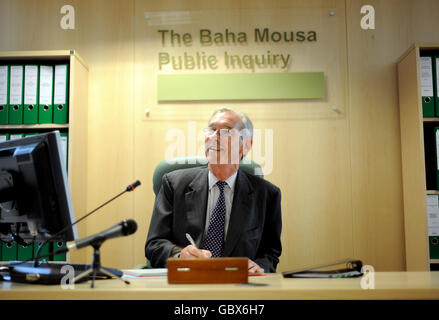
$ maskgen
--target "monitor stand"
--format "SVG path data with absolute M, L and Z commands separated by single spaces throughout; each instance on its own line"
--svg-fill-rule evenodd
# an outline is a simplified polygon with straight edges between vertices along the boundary
M 35 267 L 34 261 L 11 261 L 0 265 L 0 281 L 7 281 L 32 284 L 40 284 L 59 285 L 64 282 L 68 283 L 70 278 L 72 283 L 80 283 L 90 280 L 90 275 L 93 271 L 91 264 L 84 264 L 61 262 L 56 262 L 38 261 Z M 115 277 L 120 278 L 123 276 L 123 272 L 117 269 L 102 267 L 96 269 L 94 276 L 94 279 L 107 279 Z M 74 273 L 71 275 L 69 274 L 69 270 Z M 80 279 L 78 275 L 82 275 Z M 78 280 L 74 278 L 78 276 Z M 91 273 L 87 271 L 92 270 Z

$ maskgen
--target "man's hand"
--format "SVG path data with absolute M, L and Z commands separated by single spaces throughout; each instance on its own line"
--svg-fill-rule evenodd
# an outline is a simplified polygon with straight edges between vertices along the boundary
M 180 253 L 179 258 L 211 258 L 212 255 L 210 251 L 196 248 L 196 247 L 192 245 L 187 245 Z M 248 272 L 251 273 L 264 273 L 264 269 L 260 267 L 260 266 L 250 259 L 248 259 Z
M 264 273 L 264 269 L 260 267 L 260 266 L 250 259 L 248 259 L 248 272 L 251 273 Z
M 179 258 L 211 258 L 212 255 L 210 251 L 196 248 L 194 245 L 187 245 L 180 253 Z

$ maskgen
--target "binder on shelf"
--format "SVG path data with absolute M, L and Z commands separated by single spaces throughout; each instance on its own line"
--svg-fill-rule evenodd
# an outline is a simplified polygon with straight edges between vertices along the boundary
M 66 171 L 68 172 L 68 133 L 64 132 L 63 132 L 61 133 L 60 134 L 61 138 L 61 142 L 65 164 Z
M 4 142 L 9 140 L 9 136 L 11 136 L 7 133 L 0 133 L 0 142 Z
M 38 65 L 25 65 L 24 70 L 24 95 L 23 118 L 23 124 L 38 124 L 38 83 L 39 78 L 38 71 L 39 70 Z
M 427 195 L 427 212 L 428 226 L 429 248 L 429 255 L 430 259 L 439 259 L 439 195 L 434 194 L 432 195 Z
M 13 261 L 17 260 L 17 246 L 16 242 L 8 242 L 6 243 L 2 243 L 2 255 L 1 260 L 4 261 Z
M 423 117 L 433 117 L 435 116 L 433 80 L 433 71 L 432 56 L 420 56 L 420 77 L 421 89 L 422 103 Z
M 436 188 L 434 189 L 439 190 L 439 127 L 434 127 L 435 146 L 435 150 L 436 160 L 435 164 Z
M 439 117 L 439 70 L 439 54 L 436 54 L 433 58 L 434 82 L 434 93 L 435 99 L 434 97 L 435 103 L 435 116 L 438 117 Z
M 40 65 L 39 84 L 39 94 L 38 117 L 38 123 L 42 124 L 47 123 L 53 123 L 53 78 L 54 80 L 53 74 L 54 70 L 53 66 L 45 65 Z
M 435 190 L 437 186 L 436 169 L 437 168 L 436 143 L 435 127 L 438 124 L 434 122 L 423 122 L 423 128 L 424 136 L 423 134 L 424 146 L 425 172 L 426 182 L 426 190 Z
M 26 246 L 19 244 L 17 246 L 17 260 L 22 261 L 26 260 L 31 259 L 33 258 L 33 254 L 34 250 L 33 251 L 34 245 L 35 244 L 31 243 Z
M 9 66 L 5 65 L 0 65 L 0 125 L 7 124 L 8 124 L 9 118 L 8 120 L 9 110 Z
M 40 133 L 33 132 L 31 133 L 27 133 L 23 134 L 23 137 L 32 136 L 37 135 Z
M 24 70 L 23 65 L 10 65 L 10 80 L 9 93 L 10 97 L 9 104 L 9 124 L 23 124 L 23 86 Z
M 64 248 L 66 247 L 66 243 L 65 242 L 55 241 L 51 244 L 53 244 L 53 248 L 52 252 L 54 253 L 62 248 Z M 66 261 L 66 253 L 60 253 L 58 254 L 53 254 L 53 261 Z
M 19 133 L 11 133 L 9 137 L 9 140 L 21 139 L 23 136 L 23 134 Z
M 54 92 L 54 98 L 53 119 L 53 123 L 62 124 L 68 123 L 68 95 L 69 91 L 68 74 L 68 64 L 62 64 L 60 65 L 55 65 L 55 69 Z

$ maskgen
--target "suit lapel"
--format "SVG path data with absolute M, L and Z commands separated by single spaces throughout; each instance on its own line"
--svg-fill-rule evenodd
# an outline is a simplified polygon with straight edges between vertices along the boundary
M 252 223 L 251 208 L 251 198 L 250 194 L 253 192 L 253 188 L 244 172 L 238 171 L 233 200 L 232 208 L 224 250 L 224 256 L 229 256 L 243 232 L 247 230 Z
M 188 186 L 187 190 L 185 194 L 185 198 L 187 209 L 187 220 L 188 224 L 187 229 L 189 233 L 194 239 L 198 247 L 200 247 L 203 235 L 205 223 L 207 206 L 208 186 L 208 169 L 206 168 L 199 172 Z

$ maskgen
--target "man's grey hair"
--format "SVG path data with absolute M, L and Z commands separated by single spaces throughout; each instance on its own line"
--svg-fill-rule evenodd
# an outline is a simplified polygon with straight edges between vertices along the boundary
M 233 113 L 239 116 L 240 119 L 239 128 L 236 129 L 239 129 L 243 138 L 248 138 L 252 139 L 253 137 L 253 126 L 252 122 L 248 116 L 245 113 L 239 112 L 229 108 L 220 108 L 213 113 L 208 122 L 209 123 L 215 115 L 222 112 L 226 112 Z

